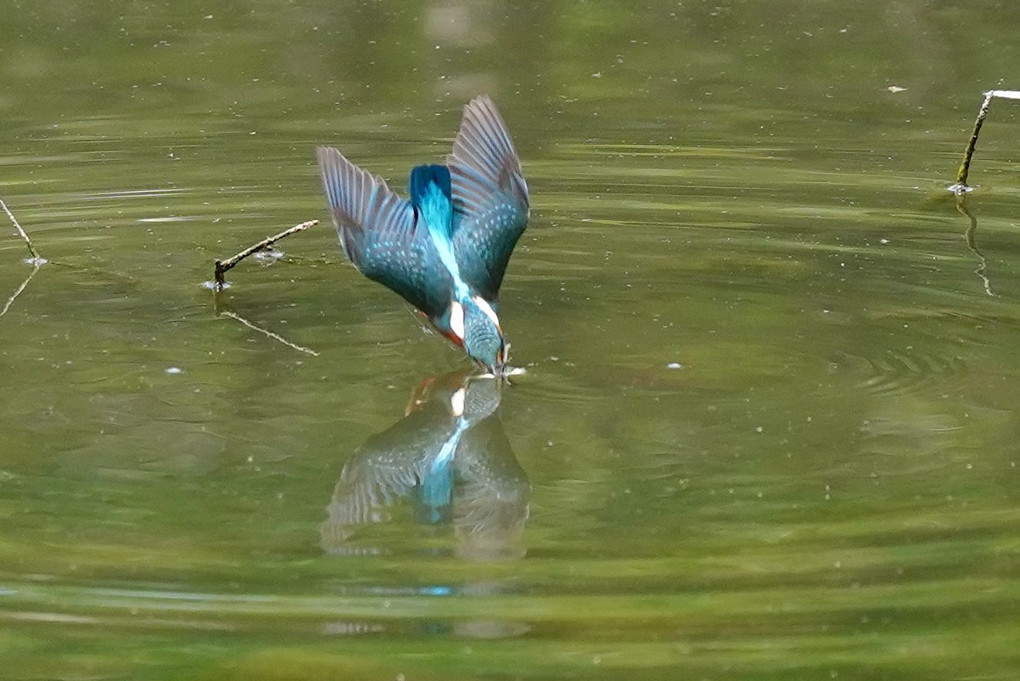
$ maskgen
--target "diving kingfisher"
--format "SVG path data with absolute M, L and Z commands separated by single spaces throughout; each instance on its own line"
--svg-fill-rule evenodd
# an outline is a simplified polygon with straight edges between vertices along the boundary
M 508 349 L 497 314 L 498 293 L 509 258 L 529 219 L 529 195 L 518 157 L 506 127 L 493 101 L 487 96 L 479 96 L 465 106 L 459 131 L 444 165 L 418 165 L 410 173 L 409 201 L 397 196 L 382 178 L 356 166 L 334 148 L 318 147 L 317 156 L 325 193 L 343 252 L 363 275 L 390 288 L 412 304 L 437 330 L 462 349 L 485 370 L 500 378 L 507 376 Z

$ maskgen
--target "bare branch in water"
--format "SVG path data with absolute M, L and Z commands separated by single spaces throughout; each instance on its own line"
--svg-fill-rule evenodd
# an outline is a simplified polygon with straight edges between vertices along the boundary
M 237 265 L 240 261 L 256 252 L 264 250 L 277 241 L 318 224 L 319 220 L 311 220 L 297 225 L 275 235 L 267 238 L 245 249 L 231 257 L 224 260 L 218 259 L 214 261 L 215 267 L 213 289 L 219 293 L 226 285 L 224 274 Z
M 223 310 L 219 314 L 226 316 L 239 322 L 245 326 L 287 346 L 300 352 L 314 356 L 319 356 L 319 353 L 309 348 L 292 343 L 276 333 L 263 329 L 231 311 Z
M 971 161 L 974 154 L 979 133 L 989 110 L 992 98 L 999 98 L 1020 100 L 1020 91 L 1012 90 L 990 90 L 982 94 L 984 98 L 976 119 L 973 131 L 965 151 L 964 157 L 958 169 L 956 177 L 956 183 L 947 189 L 957 194 L 962 194 L 971 190 L 967 182 Z
M 37 267 L 47 261 L 39 255 L 29 237 L 5 202 L 0 197 L 0 205 L 10 220 L 20 236 L 25 242 L 31 255 L 31 263 Z

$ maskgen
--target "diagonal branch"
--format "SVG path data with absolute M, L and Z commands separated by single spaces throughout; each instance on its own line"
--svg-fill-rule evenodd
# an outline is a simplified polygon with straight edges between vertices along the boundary
M 990 90 L 983 93 L 984 98 L 976 119 L 972 134 L 970 138 L 962 161 L 957 171 L 956 183 L 947 189 L 959 195 L 970 191 L 971 187 L 967 183 L 968 176 L 972 158 L 974 154 L 979 133 L 989 110 L 992 99 L 997 98 L 1020 100 L 1020 91 L 1012 90 Z
M 319 220 L 311 220 L 297 225 L 275 235 L 267 238 L 245 249 L 231 257 L 224 260 L 218 259 L 214 260 L 215 268 L 214 276 L 215 282 L 212 288 L 219 293 L 226 285 L 224 275 L 242 260 L 252 254 L 267 248 L 277 241 L 318 224 Z
M 34 247 L 29 237 L 5 202 L 0 197 L 0 206 L 11 221 L 20 236 L 25 242 L 31 255 L 31 264 L 38 265 L 45 264 L 46 260 L 40 256 Z

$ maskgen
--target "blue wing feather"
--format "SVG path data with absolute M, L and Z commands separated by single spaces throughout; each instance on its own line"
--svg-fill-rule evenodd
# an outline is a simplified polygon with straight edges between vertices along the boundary
M 367 277 L 390 288 L 427 315 L 436 318 L 443 315 L 449 303 L 452 283 L 436 254 L 427 229 L 419 228 L 418 212 L 411 203 L 401 199 L 389 189 L 384 180 L 358 167 L 333 148 L 320 147 L 317 153 L 321 177 L 329 206 L 343 250 L 352 263 Z
M 447 161 L 451 176 L 451 193 L 455 209 L 453 245 L 462 278 L 489 301 L 495 303 L 510 256 L 527 224 L 530 208 L 528 192 L 518 157 L 505 125 L 493 102 L 486 96 L 473 99 L 465 108 L 461 126 Z
M 434 165 L 415 168 L 411 176 L 411 201 L 402 200 L 388 188 L 384 180 L 356 166 L 333 148 L 318 149 L 320 172 L 334 222 L 345 254 L 364 275 L 389 287 L 434 320 L 445 315 L 455 287 L 451 271 L 491 303 L 495 304 L 507 264 L 529 218 L 529 197 L 519 160 L 502 118 L 491 100 L 483 96 L 471 101 L 465 108 L 462 122 L 445 167 Z M 439 187 L 442 196 L 453 204 L 452 220 L 422 220 L 422 208 L 429 209 L 430 203 L 417 204 L 433 184 Z M 436 237 L 443 245 L 452 244 L 452 252 L 437 252 Z M 451 256 L 457 267 L 449 267 Z

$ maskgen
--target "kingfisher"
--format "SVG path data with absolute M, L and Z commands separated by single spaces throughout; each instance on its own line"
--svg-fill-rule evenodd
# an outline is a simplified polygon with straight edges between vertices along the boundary
M 487 372 L 501 378 L 507 376 L 508 348 L 497 313 L 499 290 L 511 253 L 527 225 L 530 212 L 529 194 L 516 150 L 499 111 L 488 96 L 478 96 L 464 107 L 461 124 L 445 164 L 421 165 L 411 169 L 408 200 L 391 191 L 383 179 L 355 165 L 334 148 L 318 147 L 317 158 L 328 205 L 345 255 L 363 275 L 390 288 L 412 305 L 443 335 L 463 350 Z

